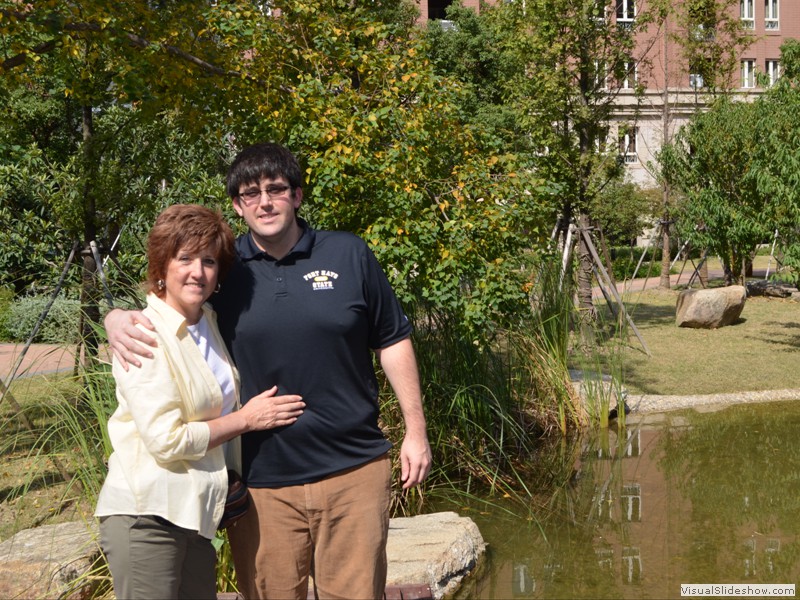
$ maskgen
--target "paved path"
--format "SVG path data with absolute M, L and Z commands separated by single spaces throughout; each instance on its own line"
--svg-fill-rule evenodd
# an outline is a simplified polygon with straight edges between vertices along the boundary
M 49 344 L 32 344 L 27 351 L 17 369 L 15 378 L 25 377 L 35 374 L 41 374 L 72 370 L 75 364 L 74 347 L 67 347 Z M 0 377 L 6 384 L 17 364 L 24 348 L 24 344 L 0 343 Z
M 645 278 L 640 278 L 617 283 L 617 288 L 620 293 L 633 293 L 648 289 L 658 288 L 660 285 L 660 276 Z M 674 274 L 670 274 L 670 284 L 673 289 L 679 285 L 685 286 L 689 281 L 692 276 L 694 269 L 689 262 L 682 273 Z M 708 274 L 708 280 L 722 280 L 724 275 L 722 269 L 709 269 Z M 764 279 L 766 274 L 766 268 L 754 268 L 753 273 L 753 278 L 758 279 Z M 594 287 L 594 297 L 603 297 L 599 288 Z M 699 287 L 699 282 L 696 278 L 693 287 Z M 770 271 L 774 273 L 774 267 Z

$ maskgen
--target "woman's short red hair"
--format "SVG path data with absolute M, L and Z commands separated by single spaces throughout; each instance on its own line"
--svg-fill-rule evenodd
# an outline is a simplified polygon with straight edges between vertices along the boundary
M 164 290 L 159 288 L 158 282 L 165 278 L 169 262 L 182 250 L 194 252 L 207 247 L 214 249 L 219 269 L 219 281 L 223 280 L 232 265 L 235 255 L 233 232 L 220 212 L 195 204 L 177 204 L 168 207 L 158 216 L 150 232 L 147 245 L 148 277 L 146 284 L 147 290 L 163 298 Z

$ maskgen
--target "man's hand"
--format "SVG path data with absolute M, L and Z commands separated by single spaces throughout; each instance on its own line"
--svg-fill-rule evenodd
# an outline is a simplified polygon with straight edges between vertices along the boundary
M 432 456 L 427 436 L 418 371 L 413 348 L 410 338 L 406 338 L 382 349 L 375 350 L 385 374 L 398 400 L 403 417 L 406 433 L 400 450 L 401 472 L 401 481 L 405 490 L 421 483 L 427 476 L 431 468 Z
M 104 320 L 107 335 L 111 349 L 125 371 L 131 365 L 141 368 L 141 363 L 138 357 L 153 358 L 152 352 L 146 346 L 156 347 L 157 343 L 154 337 L 149 335 L 135 325 L 140 324 L 146 328 L 154 331 L 155 329 L 151 321 L 140 311 L 128 311 L 116 309 L 109 312 Z
M 432 455 L 427 436 L 419 437 L 413 437 L 407 434 L 402 443 L 400 452 L 401 470 L 401 481 L 403 484 L 403 489 L 409 489 L 423 482 L 429 473 L 432 465 Z

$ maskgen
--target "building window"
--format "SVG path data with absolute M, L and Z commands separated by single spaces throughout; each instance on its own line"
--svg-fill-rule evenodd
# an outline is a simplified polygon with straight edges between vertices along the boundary
M 755 60 L 741 60 L 741 66 L 742 88 L 755 88 Z
M 704 87 L 704 82 L 702 74 L 698 73 L 690 73 L 689 78 L 689 86 L 693 89 L 700 89 Z
M 755 0 L 740 0 L 740 15 L 743 28 L 748 29 L 755 29 L 754 8 L 754 4 Z
M 594 20 L 599 24 L 604 24 L 606 21 L 606 4 L 605 0 L 595 0 L 593 15 Z
M 765 0 L 765 30 L 779 30 L 779 0 Z
M 594 87 L 598 90 L 608 90 L 608 70 L 605 61 L 594 60 L 594 71 L 593 75 L 594 81 Z
M 772 59 L 773 60 L 768 59 L 765 63 L 765 71 L 767 78 L 767 82 L 769 86 L 774 85 L 777 80 L 780 76 L 780 64 L 778 60 Z
M 432 20 L 435 19 L 446 19 L 446 9 L 452 4 L 452 0 L 428 0 L 428 19 Z
M 618 23 L 631 25 L 634 20 L 636 13 L 635 4 L 635 0 L 616 0 L 616 19 Z
M 630 59 L 622 63 L 622 68 L 620 80 L 620 85 L 621 89 L 633 89 L 638 82 L 638 64 L 631 58 Z
M 594 140 L 594 146 L 598 153 L 605 153 L 608 149 L 608 145 L 609 127 L 598 127 L 596 131 L 593 132 Z
M 639 162 L 637 151 L 637 145 L 638 127 L 619 128 L 619 152 L 623 162 L 627 164 L 635 163 Z

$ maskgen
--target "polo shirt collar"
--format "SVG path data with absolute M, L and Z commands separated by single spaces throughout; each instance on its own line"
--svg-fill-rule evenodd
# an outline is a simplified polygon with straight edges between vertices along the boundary
M 305 255 L 310 254 L 315 240 L 316 231 L 304 220 L 298 217 L 297 221 L 302 231 L 301 237 L 284 259 L 296 254 Z M 236 249 L 240 257 L 244 261 L 248 261 L 263 258 L 274 258 L 269 255 L 258 247 L 252 239 L 252 235 L 248 232 L 237 239 L 236 245 Z

